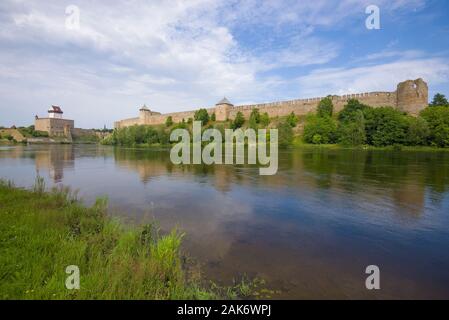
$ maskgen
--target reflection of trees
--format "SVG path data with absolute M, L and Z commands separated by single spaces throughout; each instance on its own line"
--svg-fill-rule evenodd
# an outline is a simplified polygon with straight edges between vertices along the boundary
M 448 190 L 449 182 L 449 167 L 445 164 L 449 163 L 449 153 L 441 152 L 430 153 L 422 152 L 404 152 L 349 150 L 304 150 L 302 156 L 304 169 L 312 174 L 309 178 L 320 188 L 340 188 L 357 194 L 359 188 L 366 192 L 370 190 L 377 192 L 383 192 L 392 198 L 397 207 L 415 215 L 421 213 L 424 207 L 425 191 L 427 186 L 431 191 L 442 194 Z
M 73 167 L 75 159 L 74 150 L 72 145 L 49 145 L 47 149 L 41 150 L 37 150 L 35 153 L 35 164 L 38 175 L 41 169 L 47 169 L 49 173 L 49 177 L 54 181 L 52 182 L 58 183 L 62 181 L 64 174 L 64 168 Z
M 449 169 L 445 164 L 449 158 L 449 153 L 402 152 L 354 150 L 309 149 L 288 151 L 280 151 L 279 156 L 279 172 L 273 176 L 259 176 L 258 166 L 242 165 L 173 165 L 170 160 L 168 149 L 153 150 L 115 148 L 114 153 L 117 164 L 124 167 L 138 172 L 142 181 L 147 182 L 153 177 L 168 175 L 175 175 L 192 178 L 202 183 L 206 182 L 214 186 L 217 190 L 225 192 L 229 191 L 233 183 L 246 186 L 276 189 L 287 187 L 298 190 L 308 189 L 314 192 L 321 190 L 337 191 L 343 196 L 347 194 L 360 194 L 367 193 L 375 197 L 391 199 L 399 210 L 417 215 L 421 213 L 424 207 L 425 191 L 427 187 L 432 191 L 442 193 L 448 190 L 449 182 Z M 331 193 L 322 193 L 326 195 Z

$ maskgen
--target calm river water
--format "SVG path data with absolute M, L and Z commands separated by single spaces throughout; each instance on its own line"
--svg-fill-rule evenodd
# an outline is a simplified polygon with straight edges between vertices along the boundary
M 164 231 L 176 226 L 186 233 L 183 250 L 199 263 L 205 277 L 222 284 L 230 284 L 234 278 L 245 276 L 265 278 L 267 288 L 275 290 L 271 298 L 449 298 L 449 152 L 399 152 L 307 149 L 280 152 L 278 173 L 273 176 L 259 176 L 257 167 L 221 165 L 213 166 L 178 166 L 171 164 L 168 150 L 141 150 L 94 146 L 32 146 L 0 147 L 0 178 L 13 179 L 18 186 L 30 187 L 38 174 L 44 177 L 48 185 L 63 184 L 79 190 L 80 195 L 89 205 L 97 196 L 108 195 L 112 213 L 135 223 L 144 223 L 155 219 Z M 365 288 L 365 267 L 376 264 L 380 268 L 381 290 L 369 291 Z

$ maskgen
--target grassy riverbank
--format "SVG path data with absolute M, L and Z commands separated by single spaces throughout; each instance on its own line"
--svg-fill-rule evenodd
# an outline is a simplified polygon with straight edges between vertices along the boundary
M 68 189 L 56 189 L 45 193 L 43 181 L 38 179 L 33 191 L 16 188 L 10 183 L 0 180 L 0 299 L 211 299 L 219 297 L 218 293 L 201 288 L 199 275 L 195 276 L 184 268 L 180 251 L 182 235 L 176 231 L 161 236 L 153 226 L 147 225 L 139 229 L 127 227 L 107 216 L 107 201 L 99 198 L 95 205 L 89 208 L 82 205 Z M 81 290 L 66 290 L 65 282 L 68 275 L 65 271 L 68 265 L 76 265 L 80 268 Z M 240 286 L 228 291 L 231 298 L 236 296 L 235 290 L 249 289 Z

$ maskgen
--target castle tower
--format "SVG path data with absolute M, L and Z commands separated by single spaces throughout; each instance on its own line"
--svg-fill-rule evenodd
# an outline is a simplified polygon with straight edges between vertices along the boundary
M 140 124 L 145 124 L 147 123 L 149 118 L 151 115 L 151 110 L 144 104 L 139 110 L 139 114 Z
M 222 100 L 217 103 L 215 107 L 215 111 L 216 121 L 224 121 L 228 120 L 230 110 L 235 106 L 225 97 Z
M 397 109 L 404 112 L 407 112 L 412 115 L 418 115 L 422 110 L 428 106 L 428 84 L 422 79 L 420 78 L 415 80 L 409 80 L 402 82 L 398 84 L 396 93 L 397 95 Z

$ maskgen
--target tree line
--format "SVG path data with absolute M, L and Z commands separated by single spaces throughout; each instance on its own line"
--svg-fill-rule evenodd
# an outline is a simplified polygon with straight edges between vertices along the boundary
M 437 94 L 430 105 L 426 108 L 416 117 L 410 115 L 388 106 L 375 108 L 361 103 L 355 99 L 351 99 L 338 114 L 334 114 L 332 101 L 330 97 L 321 100 L 316 114 L 306 116 L 303 138 L 305 142 L 313 144 L 339 144 L 349 146 L 369 145 L 379 147 L 400 145 L 415 146 L 449 147 L 449 103 L 443 94 Z

